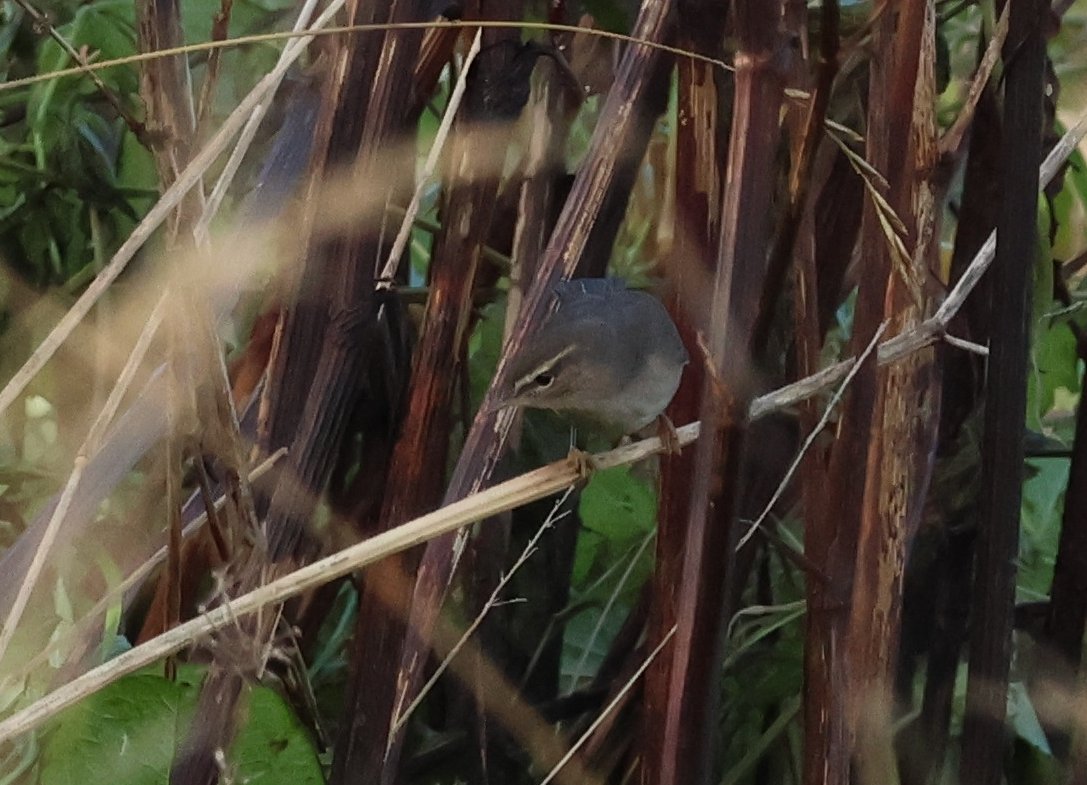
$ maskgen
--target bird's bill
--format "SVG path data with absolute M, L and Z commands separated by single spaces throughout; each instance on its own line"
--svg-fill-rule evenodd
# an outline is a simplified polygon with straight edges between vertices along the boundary
M 518 402 L 514 400 L 502 398 L 496 398 L 489 401 L 485 401 L 479 410 L 479 414 L 488 416 L 499 412 L 504 409 L 517 406 Z

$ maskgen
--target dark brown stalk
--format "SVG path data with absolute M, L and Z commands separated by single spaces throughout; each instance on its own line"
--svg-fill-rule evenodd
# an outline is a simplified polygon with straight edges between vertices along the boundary
M 703 433 L 697 442 L 682 575 L 676 598 L 677 616 L 672 667 L 663 731 L 663 753 L 658 772 L 649 772 L 646 779 L 666 785 L 708 782 L 714 697 L 716 683 L 718 646 L 724 620 L 728 618 L 726 591 L 735 550 L 734 515 L 741 490 L 739 480 L 750 383 L 746 373 L 750 358 L 736 356 L 735 347 L 749 347 L 758 300 L 764 281 L 779 127 L 779 118 L 787 61 L 785 42 L 781 32 L 783 3 L 760 0 L 736 0 L 733 9 L 738 50 L 735 56 L 735 96 L 720 224 L 720 235 L 709 330 L 706 343 L 708 371 L 700 407 Z
M 140 95 L 146 107 L 145 125 L 163 190 L 173 183 L 191 157 L 195 123 L 189 91 L 190 82 L 187 62 L 183 54 L 149 60 L 141 63 Z M 150 52 L 177 47 L 183 43 L 179 0 L 141 0 L 137 5 L 137 49 L 141 52 Z M 191 191 L 169 223 L 171 238 L 177 238 L 182 225 L 193 226 L 199 214 L 202 197 L 200 188 Z
M 805 637 L 805 701 L 804 781 L 806 785 L 849 782 L 850 745 L 846 725 L 846 669 L 841 653 L 844 649 L 849 597 L 855 552 L 862 483 L 857 481 L 857 456 L 867 452 L 866 428 L 848 425 L 863 418 L 866 427 L 874 404 L 874 361 L 869 359 L 854 378 L 842 409 L 842 424 L 822 494 L 817 497 L 825 502 L 817 509 L 809 509 L 805 529 L 805 553 L 829 579 L 828 583 L 808 581 L 808 609 Z
M 491 607 L 480 629 L 480 656 L 489 656 L 491 663 L 520 678 L 523 699 L 534 706 L 554 701 L 558 697 L 565 623 L 563 613 L 570 601 L 570 579 L 580 525 L 575 496 L 565 504 L 565 516 L 539 541 L 537 554 L 520 569 L 525 578 L 513 591 L 525 590 L 527 602 L 518 609 Z M 510 197 L 504 211 L 499 207 L 492 226 L 492 242 L 511 243 L 510 287 L 506 304 L 505 334 L 514 326 L 525 289 L 531 284 L 555 222 L 564 173 L 563 156 L 572 116 L 569 90 L 563 88 L 551 58 L 541 58 L 537 67 L 540 89 L 524 111 L 531 114 L 532 135 L 523 164 L 522 180 L 505 186 L 516 190 L 516 205 Z M 472 614 L 479 614 L 502 575 L 510 569 L 510 559 L 522 551 L 538 524 L 551 513 L 553 499 L 515 509 L 503 520 L 489 522 L 474 532 L 468 553 L 472 560 L 471 569 L 462 570 Z M 481 715 L 489 685 L 476 681 L 470 703 L 476 714 L 473 726 L 479 749 L 479 779 L 502 782 L 517 778 L 523 765 L 518 754 L 510 754 L 509 733 Z M 533 652 L 528 649 L 529 642 L 516 640 L 514 629 L 542 631 Z M 521 437 L 516 431 L 510 435 L 510 448 L 516 453 Z M 552 7 L 553 22 L 566 23 L 560 8 Z M 558 49 L 566 35 L 554 34 L 550 42 Z M 499 271 L 493 269 L 483 274 L 493 276 Z M 482 672 L 483 664 L 476 664 L 476 672 Z
M 1031 275 L 1037 253 L 1036 216 L 1043 113 L 1045 47 L 1042 24 L 1049 5 L 1038 0 L 1012 0 L 1007 41 L 1005 45 L 1004 143 L 1002 161 L 1003 198 L 997 228 L 997 249 L 992 274 L 992 314 L 1000 316 L 992 322 L 986 394 L 977 558 L 975 564 L 973 614 L 971 620 L 969 672 L 960 769 L 960 780 L 967 785 L 996 785 L 1001 781 L 1005 742 L 1005 721 L 1022 486 L 1024 425 L 1030 309 Z
M 1045 668 L 1042 675 L 1060 690 L 1072 690 L 1078 673 L 1081 669 L 1084 633 L 1087 626 L 1087 407 L 1080 406 L 1077 412 L 1076 427 L 1059 540 L 1046 621 L 1041 639 Z M 1064 727 L 1051 729 L 1050 738 L 1059 751 L 1067 748 L 1068 738 L 1077 729 Z M 1081 334 L 1079 338 L 1079 355 L 1081 359 L 1087 358 L 1087 346 Z M 1082 773 L 1084 764 L 1081 760 L 1076 762 L 1075 769 Z
M 391 458 L 389 478 L 378 530 L 382 532 L 437 507 L 441 500 L 452 424 L 452 402 L 457 381 L 466 370 L 460 367 L 461 349 L 466 342 L 481 248 L 488 233 L 506 147 L 495 129 L 484 129 L 483 97 L 488 80 L 503 72 L 514 47 L 493 46 L 482 53 L 468 83 L 466 108 L 456 126 L 449 155 L 448 185 L 442 211 L 442 229 L 436 240 L 430 268 L 429 290 L 423 330 L 416 352 L 406 416 Z M 348 686 L 347 717 L 337 744 L 332 783 L 392 782 L 397 776 L 400 742 L 389 747 L 388 731 L 403 707 L 396 703 L 396 685 L 416 566 L 419 552 L 394 557 L 372 574 L 365 575 L 358 616 L 351 681 Z M 511 39 L 512 31 L 486 30 L 484 46 Z M 503 17 L 485 3 L 477 11 L 485 18 Z
M 559 616 L 570 600 L 570 580 L 580 523 L 577 517 L 577 497 L 567 501 L 566 516 L 541 540 L 531 564 L 524 567 L 527 602 L 516 611 L 511 607 L 490 609 L 479 631 L 481 645 L 478 655 L 491 661 L 474 665 L 477 673 L 483 673 L 486 665 L 496 666 L 522 679 L 523 699 L 535 706 L 558 697 L 564 623 Z M 497 207 L 490 242 L 511 247 L 510 287 L 506 307 L 506 335 L 515 323 L 525 289 L 531 284 L 555 222 L 563 168 L 563 156 L 571 118 L 571 92 L 563 86 L 554 61 L 542 56 L 536 69 L 540 88 L 523 112 L 531 115 L 532 136 L 523 163 L 525 179 L 518 186 L 510 182 L 505 188 L 516 188 L 516 207 L 508 196 L 506 210 Z M 471 567 L 462 571 L 471 615 L 480 613 L 514 558 L 534 534 L 536 523 L 550 513 L 542 504 L 514 510 L 501 521 L 492 521 L 474 531 L 468 551 Z M 469 718 L 477 748 L 472 781 L 499 783 L 517 780 L 523 767 L 522 757 L 512 746 L 509 732 L 483 715 L 489 685 L 477 678 L 470 701 L 464 701 L 474 714 Z M 547 630 L 528 674 L 524 644 L 516 640 L 515 629 Z M 510 447 L 516 453 L 521 434 L 511 433 Z M 562 41 L 557 34 L 551 36 L 551 45 L 557 48 Z M 563 17 L 554 18 L 559 9 L 552 7 L 553 21 L 566 22 Z M 493 268 L 483 274 L 494 277 L 498 271 Z M 470 416 L 465 416 L 465 429 L 470 426 Z M 536 580 L 526 577 L 530 569 Z
M 531 150 L 539 150 L 538 157 L 530 153 L 526 158 L 526 177 L 520 188 L 517 224 L 513 242 L 510 298 L 507 306 L 512 317 L 519 311 L 522 297 L 536 277 L 538 268 L 554 226 L 556 212 L 556 201 L 559 196 L 557 179 L 562 173 L 562 156 L 569 129 L 569 122 L 566 116 L 569 104 L 567 91 L 562 89 L 556 72 L 557 65 L 545 58 L 539 67 L 546 76 L 545 101 L 525 109 L 544 118 L 542 124 L 535 124 L 534 139 Z M 509 316 L 506 325 L 513 327 Z
M 868 447 L 866 481 L 855 562 L 852 604 L 845 655 L 849 670 L 849 725 L 860 782 L 877 782 L 895 767 L 890 731 L 893 680 L 901 617 L 902 580 L 908 550 L 919 525 L 930 476 L 938 422 L 939 388 L 931 350 L 924 350 L 878 373 L 878 389 Z M 886 61 L 873 60 L 869 101 L 868 160 L 886 175 L 889 185 L 886 195 L 906 229 L 905 243 L 911 259 L 896 261 L 884 231 L 873 221 L 866 222 L 862 250 L 870 266 L 861 284 L 882 300 L 881 311 L 890 331 L 897 334 L 914 326 L 927 316 L 925 295 L 920 301 L 907 278 L 924 281 L 938 273 L 936 216 L 939 212 L 931 176 L 938 158 L 935 118 L 935 11 L 931 4 L 914 4 L 884 11 L 876 30 L 877 50 L 886 54 Z
M 678 116 L 689 120 L 677 123 L 675 174 L 676 192 L 675 244 L 665 272 L 672 287 L 668 305 L 687 347 L 698 346 L 697 331 L 702 321 L 697 292 L 703 291 L 712 272 L 711 259 L 716 259 L 727 144 L 723 138 L 722 97 L 718 82 L 727 76 L 705 63 L 689 58 L 678 58 Z M 695 469 L 693 449 L 661 460 L 661 486 L 655 568 L 651 581 L 651 604 L 647 648 L 652 651 L 674 626 L 678 615 L 676 592 L 682 581 L 686 528 L 691 500 L 689 479 Z M 677 649 L 665 647 L 646 673 L 641 732 L 641 783 L 654 784 L 665 760 L 674 760 L 680 751 L 664 747 L 672 662 Z M 726 16 L 715 3 L 692 0 L 681 0 L 679 7 L 679 46 L 715 56 L 723 35 Z M 694 352 L 667 413 L 674 423 L 696 421 L 705 377 L 701 353 Z
M 605 201 L 626 198 L 615 184 L 629 160 L 639 160 L 644 151 L 645 108 L 660 59 L 659 51 L 633 44 L 625 53 L 618 78 L 605 104 L 586 157 L 540 265 L 537 276 L 524 301 L 518 321 L 490 387 L 470 431 L 444 497 L 445 503 L 468 495 L 486 484 L 505 446 L 514 415 L 509 408 L 497 413 L 489 410 L 502 383 L 510 354 L 517 351 L 551 306 L 551 288 L 561 278 L 572 275 L 591 239 L 602 237 L 597 218 Z M 421 564 L 411 610 L 409 636 L 398 680 L 398 705 L 405 705 L 417 691 L 428 650 L 427 641 L 447 591 L 454 566 L 452 554 L 456 536 L 445 536 L 429 542 Z M 634 36 L 654 41 L 663 41 L 669 28 L 672 3 L 646 0 L 634 30 Z
M 290 445 L 289 466 L 284 473 L 296 477 L 301 486 L 291 489 L 292 481 L 278 484 L 268 524 L 269 546 L 274 555 L 296 555 L 303 544 L 303 522 L 328 477 L 344 426 L 344 416 L 353 398 L 353 388 L 376 315 L 372 278 L 375 259 L 382 257 L 377 229 L 371 228 L 355 240 L 331 240 L 310 251 L 298 277 L 293 305 L 285 311 L 282 338 L 274 357 L 267 397 L 268 418 L 261 443 L 269 452 Z M 420 31 L 396 31 L 385 34 L 350 37 L 344 55 L 349 60 L 344 81 L 329 85 L 332 113 L 327 111 L 318 127 L 315 172 L 352 162 L 369 170 L 369 178 L 360 172 L 360 181 L 380 184 L 392 191 L 402 184 L 390 181 L 379 151 L 401 133 L 411 87 L 411 70 L 421 35 Z M 353 24 L 419 20 L 423 15 L 423 0 L 395 0 L 383 9 L 363 5 Z M 372 215 L 362 217 L 367 228 L 377 223 Z
M 852 746 L 851 729 L 850 668 L 845 659 L 849 644 L 850 605 L 866 487 L 871 472 L 862 457 L 871 451 L 870 430 L 880 388 L 873 356 L 859 370 L 843 403 L 838 439 L 834 444 L 823 493 L 817 494 L 808 489 L 806 500 L 827 499 L 818 509 L 808 509 L 805 531 L 805 553 L 828 576 L 830 583 L 808 581 L 808 611 L 805 644 L 805 704 L 804 783 L 849 783 Z M 884 4 L 874 22 L 876 32 L 870 72 L 867 158 L 896 189 L 896 205 L 909 190 L 901 181 L 911 124 L 921 20 L 925 9 L 915 9 L 901 52 L 894 46 L 893 25 L 909 13 L 901 5 Z M 865 202 L 862 236 L 864 246 L 851 343 L 852 352 L 859 354 L 871 341 L 884 318 L 885 295 L 891 268 L 890 253 L 870 199 Z
M 781 230 L 776 233 L 770 254 L 765 286 L 761 294 L 752 340 L 752 356 L 759 359 L 766 350 L 770 330 L 793 257 L 796 242 L 812 182 L 812 172 L 817 152 L 824 136 L 823 129 L 834 83 L 838 71 L 839 29 L 839 9 L 837 0 L 828 0 L 822 4 L 820 20 L 819 53 L 815 82 L 810 94 L 798 152 L 790 174 L 788 207 L 781 223 Z
M 368 349 L 377 329 L 373 274 L 381 244 L 371 216 L 362 216 L 363 228 L 358 237 L 312 242 L 299 267 L 292 304 L 285 310 L 281 338 L 274 357 L 265 404 L 268 415 L 262 429 L 262 447 L 269 452 L 289 444 L 289 457 L 270 491 L 265 529 L 270 550 L 280 560 L 269 570 L 259 550 L 235 566 L 233 592 L 241 593 L 306 559 L 310 551 L 304 526 L 333 469 Z M 393 190 L 399 183 L 379 175 L 382 148 L 401 133 L 421 31 L 399 31 L 345 38 L 337 59 L 344 67 L 331 69 L 316 137 L 314 171 L 321 175 L 333 166 L 354 163 L 361 182 Z M 196 712 L 200 719 L 181 751 L 171 774 L 171 782 L 198 785 L 218 779 L 215 749 L 228 747 L 235 731 L 245 675 L 262 666 L 261 655 L 273 632 L 277 613 L 270 611 L 225 638 L 224 653 L 232 647 L 256 653 L 237 662 L 217 660 L 204 685 Z M 424 18 L 424 0 L 394 0 L 386 6 L 366 5 L 349 23 L 416 21 Z
M 196 128 L 201 132 L 205 129 L 210 116 L 211 109 L 214 102 L 215 90 L 218 80 L 223 55 L 226 50 L 222 48 L 214 48 L 209 54 L 205 71 L 205 77 L 202 84 L 199 99 L 197 103 Z M 230 21 L 233 5 L 233 0 L 220 0 L 220 8 L 213 16 L 210 40 L 215 41 L 225 40 L 229 34 Z M 196 137 L 202 137 L 202 132 Z
M 903 611 L 903 650 L 912 651 L 924 644 L 915 644 L 906 630 L 914 629 L 929 644 L 925 664 L 925 687 L 917 727 L 904 736 L 902 781 L 908 785 L 928 783 L 942 770 L 950 738 L 952 710 L 960 656 L 965 640 L 970 598 L 970 576 L 973 560 L 976 481 L 964 493 L 958 481 L 953 492 L 931 491 L 929 504 L 935 508 L 940 527 L 924 528 L 915 547 L 919 553 L 935 552 L 931 565 L 924 565 L 919 558 L 911 562 Z M 951 281 L 956 282 L 994 227 L 999 203 L 999 180 L 991 175 L 999 168 L 1001 128 L 995 92 L 991 85 L 982 92 L 969 131 L 970 135 L 951 266 Z M 973 414 L 980 398 L 984 367 L 978 356 L 946 349 L 937 355 L 942 379 L 939 457 L 954 458 L 972 439 L 958 439 L 964 424 Z M 988 277 L 964 305 L 964 311 L 952 325 L 953 332 L 985 345 L 988 339 Z M 899 683 L 912 684 L 910 656 L 899 662 Z M 899 699 L 908 700 L 906 689 Z
M 793 290 L 795 366 L 794 376 L 803 378 L 819 370 L 822 361 L 820 353 L 834 313 L 840 304 L 846 272 L 855 247 L 863 209 L 864 193 L 861 181 L 836 144 L 824 143 L 819 151 L 811 175 L 819 184 L 816 195 L 805 208 L 795 247 L 794 285 Z M 827 468 L 824 451 L 811 449 L 801 465 L 801 489 L 806 516 L 817 516 L 825 501 L 826 475 Z M 822 416 L 817 400 L 809 400 L 799 406 L 801 433 L 809 434 Z
M 420 54 L 413 71 L 414 96 L 411 115 L 416 115 L 425 110 L 426 103 L 430 100 L 442 71 L 450 61 L 458 40 L 465 31 L 461 28 L 435 28 L 426 30 L 420 49 Z

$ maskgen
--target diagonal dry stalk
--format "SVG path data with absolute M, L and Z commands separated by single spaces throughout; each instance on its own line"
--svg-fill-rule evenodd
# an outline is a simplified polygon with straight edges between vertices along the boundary
M 569 687 L 566 694 L 572 693 L 578 686 L 584 676 L 590 675 L 587 664 L 590 653 L 595 650 L 604 627 L 623 590 L 627 585 L 644 552 L 657 536 L 656 531 L 650 531 L 630 553 L 629 558 L 624 555 L 626 563 L 601 609 L 597 620 L 583 646 L 581 655 L 569 676 Z M 614 566 L 621 566 L 621 561 Z
M 205 636 L 234 623 L 238 619 L 283 602 L 314 587 L 334 580 L 389 556 L 470 524 L 561 491 L 578 481 L 579 473 L 567 461 L 561 460 L 470 496 L 310 564 L 223 604 L 89 671 L 0 723 L 0 742 L 32 730 L 67 707 L 118 679 L 196 643 Z M 600 469 L 628 465 L 660 452 L 663 448 L 659 437 L 654 437 L 596 455 L 593 460 Z M 700 424 L 694 423 L 678 429 L 680 445 L 691 444 L 698 436 Z
M 596 729 L 607 719 L 610 714 L 624 699 L 643 675 L 673 638 L 677 628 L 673 626 L 646 657 L 638 668 L 630 677 L 609 703 L 600 712 L 598 716 L 571 747 L 569 751 L 555 767 L 545 777 L 539 785 L 546 785 L 555 779 L 564 765 L 568 763 L 582 746 L 589 740 Z

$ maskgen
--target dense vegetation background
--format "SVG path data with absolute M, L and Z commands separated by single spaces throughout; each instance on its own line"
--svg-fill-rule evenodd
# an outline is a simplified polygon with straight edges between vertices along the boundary
M 1085 205 L 1083 52 L 1087 9 L 1079 0 L 872 2 L 764 0 L 341 2 L 274 0 L 0 0 L 0 782 L 533 783 L 1087 783 L 1087 706 L 1080 667 L 1087 610 L 1087 419 L 1078 415 L 1085 356 Z M 608 454 L 586 486 L 564 464 L 570 425 L 548 413 L 488 409 L 509 355 L 533 338 L 559 276 L 607 274 L 654 289 L 672 310 L 693 359 L 669 413 L 687 446 L 682 454 L 650 459 L 656 440 Z M 341 28 L 309 40 L 280 34 L 310 26 Z M 612 448 L 595 433 L 576 434 L 581 447 Z

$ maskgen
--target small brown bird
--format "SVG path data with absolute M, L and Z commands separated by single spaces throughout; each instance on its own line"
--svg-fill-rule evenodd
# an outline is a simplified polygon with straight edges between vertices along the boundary
M 569 414 L 614 437 L 637 434 L 656 421 L 670 452 L 679 450 L 674 428 L 662 413 L 676 393 L 688 355 L 673 322 L 663 305 L 649 293 L 627 289 L 618 279 L 577 279 L 560 283 L 555 289 L 558 307 L 510 363 L 507 386 L 494 408 L 513 406 L 548 409 Z

